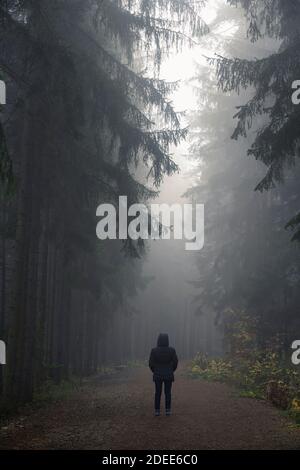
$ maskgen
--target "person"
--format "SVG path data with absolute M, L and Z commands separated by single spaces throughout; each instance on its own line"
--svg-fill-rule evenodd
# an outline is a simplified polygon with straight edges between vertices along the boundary
M 149 361 L 149 366 L 153 374 L 153 380 L 155 383 L 155 398 L 154 402 L 155 412 L 155 416 L 160 416 L 160 404 L 163 384 L 164 384 L 165 402 L 165 408 L 166 416 L 171 416 L 171 393 L 172 383 L 174 380 L 174 371 L 176 370 L 178 363 L 177 355 L 175 349 L 169 346 L 169 339 L 168 334 L 162 334 L 158 335 L 157 346 L 151 350 Z

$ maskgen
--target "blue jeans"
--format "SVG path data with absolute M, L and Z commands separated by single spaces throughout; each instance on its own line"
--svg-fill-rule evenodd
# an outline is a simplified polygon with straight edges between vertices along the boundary
M 160 406 L 162 390 L 163 383 L 164 383 L 165 403 L 165 408 L 170 410 L 171 408 L 171 393 L 172 381 L 170 380 L 166 380 L 159 379 L 155 380 L 155 410 L 160 410 Z

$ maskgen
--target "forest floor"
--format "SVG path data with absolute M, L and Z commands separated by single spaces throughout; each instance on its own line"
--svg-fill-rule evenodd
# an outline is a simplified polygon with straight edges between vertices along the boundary
M 163 413 L 160 417 L 153 417 L 153 384 L 151 374 L 145 367 L 130 368 L 106 378 L 99 376 L 88 380 L 66 398 L 46 403 L 38 407 L 30 407 L 20 415 L 0 425 L 0 449 L 125 449 L 129 450 L 146 449 L 180 450 L 191 449 L 300 449 L 300 430 L 278 410 L 265 402 L 253 399 L 240 397 L 238 391 L 224 384 L 188 378 L 184 365 L 177 373 L 173 389 L 173 415 L 167 418 Z

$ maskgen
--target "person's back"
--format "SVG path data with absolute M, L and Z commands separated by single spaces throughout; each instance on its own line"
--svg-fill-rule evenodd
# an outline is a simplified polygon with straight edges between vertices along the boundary
M 157 343 L 157 347 L 152 349 L 149 361 L 149 366 L 153 373 L 153 378 L 156 387 L 155 398 L 155 414 L 157 417 L 160 413 L 160 404 L 162 388 L 164 382 L 164 387 L 166 402 L 166 414 L 170 416 L 171 406 L 171 391 L 172 383 L 174 380 L 174 372 L 177 368 L 178 360 L 175 349 L 169 346 L 169 339 L 167 334 L 160 334 Z

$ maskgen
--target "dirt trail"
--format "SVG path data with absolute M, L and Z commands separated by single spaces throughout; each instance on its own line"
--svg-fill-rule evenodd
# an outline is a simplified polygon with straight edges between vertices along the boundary
M 152 408 L 153 398 L 153 385 L 149 371 L 145 368 L 136 368 L 128 374 L 122 374 L 106 380 L 95 379 L 74 392 L 70 398 L 46 405 L 42 408 L 33 410 L 0 428 L 0 449 L 25 449 L 162 449 L 166 450 L 183 449 L 300 449 L 300 429 L 296 429 L 281 413 L 270 405 L 261 401 L 239 397 L 237 392 L 224 384 L 213 383 L 187 378 L 183 369 L 177 372 L 173 392 L 173 415 L 169 417 L 161 416 L 157 418 L 153 416 Z

